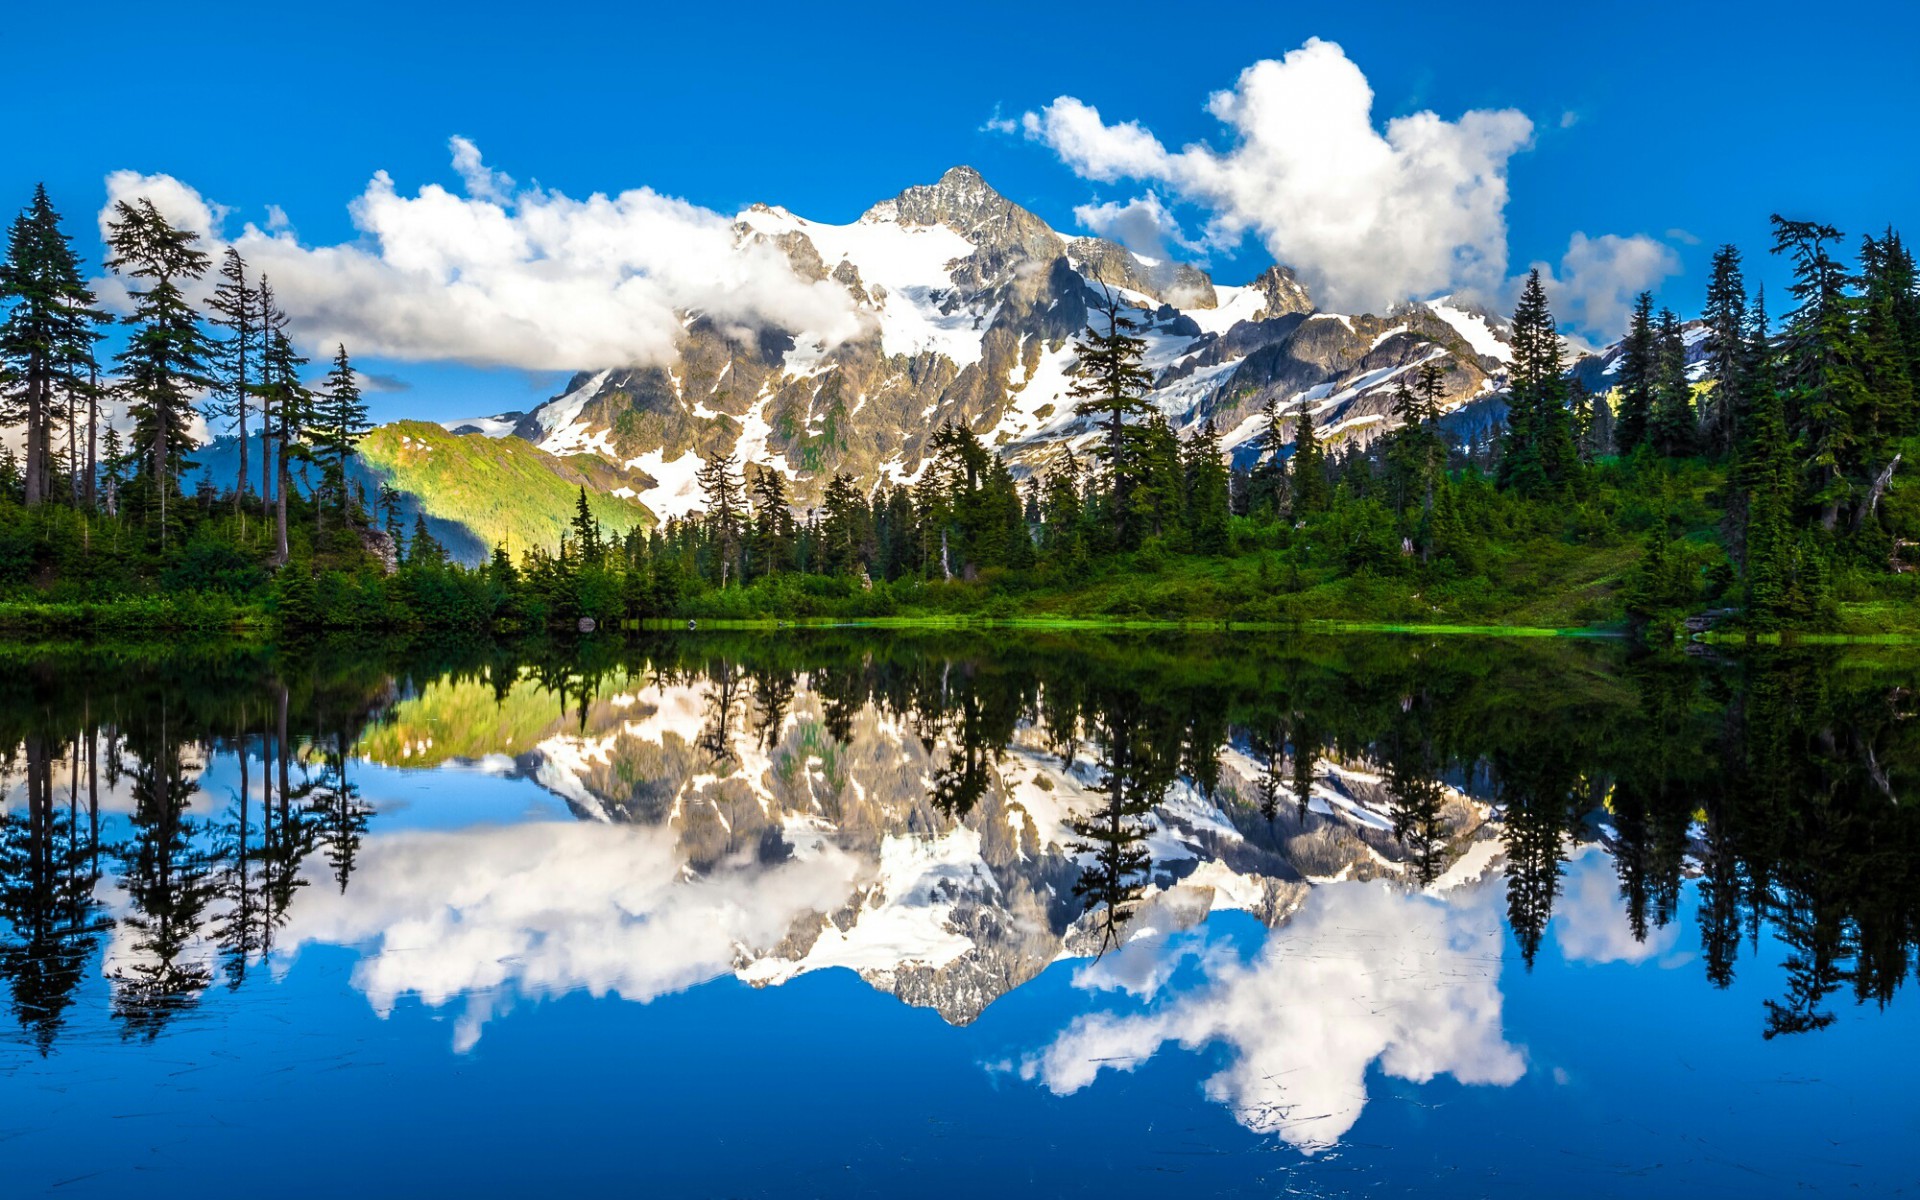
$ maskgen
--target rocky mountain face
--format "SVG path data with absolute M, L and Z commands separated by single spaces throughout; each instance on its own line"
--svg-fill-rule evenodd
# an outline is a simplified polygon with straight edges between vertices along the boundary
M 1268 397 L 1291 409 L 1304 403 L 1329 436 L 1366 442 L 1391 427 L 1389 395 L 1397 378 L 1431 359 L 1446 365 L 1445 407 L 1453 410 L 1496 391 L 1509 352 L 1499 319 L 1442 302 L 1412 304 L 1384 315 L 1323 313 L 1291 271 L 1276 265 L 1245 286 L 1221 286 L 1193 265 L 1149 260 L 1103 238 L 1066 237 L 992 189 L 976 171 L 957 166 L 930 186 L 911 187 L 841 227 L 759 204 L 738 215 L 737 237 L 776 244 L 803 278 L 842 285 L 863 319 L 860 335 L 829 345 L 814 330 L 727 329 L 699 312 L 686 314 L 677 362 L 648 368 L 585 364 L 563 393 L 524 415 L 449 423 L 450 430 L 522 437 L 555 456 L 597 455 L 635 478 L 632 495 L 660 518 L 683 514 L 700 503 L 693 477 L 701 456 L 718 450 L 786 472 L 800 504 L 814 501 L 835 472 L 850 472 L 864 485 L 917 479 L 934 433 L 947 420 L 968 426 L 1023 473 L 1040 468 L 1064 446 L 1083 446 L 1095 438 L 1066 395 L 1074 341 L 1109 292 L 1140 325 L 1155 383 L 1148 399 L 1183 433 L 1210 419 L 1239 457 L 1250 456 Z
M 872 985 L 962 1025 L 1061 957 L 1092 956 L 1101 948 L 1100 913 L 1087 913 L 1075 886 L 1088 859 L 1070 822 L 1098 810 L 1105 796 L 1100 744 L 1035 723 L 1021 725 L 1008 745 L 974 744 L 961 717 L 935 718 L 871 701 L 849 710 L 803 675 L 787 683 L 721 669 L 702 677 L 629 677 L 569 713 L 519 698 L 497 705 L 491 688 L 479 682 L 449 683 L 402 705 L 359 749 L 375 761 L 414 766 L 463 761 L 490 772 L 532 779 L 564 800 L 580 820 L 645 830 L 670 841 L 677 878 L 690 891 L 731 879 L 779 916 L 740 927 L 782 931 L 758 941 L 735 938 L 731 970 L 744 981 L 762 987 L 833 966 L 851 969 Z M 1271 926 L 1285 923 L 1317 881 L 1378 878 L 1418 887 L 1408 852 L 1395 833 L 1387 780 L 1365 761 L 1318 760 L 1310 801 L 1261 806 L 1293 764 L 1222 746 L 1219 780 L 1208 789 L 1176 779 L 1146 822 L 1151 878 L 1126 930 L 1186 928 L 1214 911 L 1242 910 Z M 1441 890 L 1479 876 L 1497 861 L 1498 824 L 1486 802 L 1447 787 L 1438 822 L 1443 834 Z M 831 875 L 828 892 L 798 902 L 778 881 L 797 872 Z

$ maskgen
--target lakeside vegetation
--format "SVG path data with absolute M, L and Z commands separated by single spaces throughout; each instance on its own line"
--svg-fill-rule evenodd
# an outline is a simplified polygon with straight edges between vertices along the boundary
M 0 280 L 0 381 L 25 454 L 0 453 L 0 629 L 531 629 L 654 619 L 955 618 L 1616 628 L 1658 640 L 1704 625 L 1739 634 L 1920 633 L 1920 489 L 1899 468 L 1920 451 L 1920 278 L 1897 233 L 1863 238 L 1856 265 L 1841 261 L 1838 230 L 1776 217 L 1774 250 L 1793 266 L 1792 308 L 1777 327 L 1745 285 L 1738 251 L 1721 248 L 1697 336 L 1642 295 L 1610 390 L 1594 393 L 1569 366 L 1537 272 L 1515 311 L 1505 430 L 1465 446 L 1449 441 L 1441 412 L 1443 347 L 1393 380 L 1397 428 L 1364 446 L 1316 430 L 1310 403 L 1269 402 L 1252 460 L 1233 466 L 1210 421 L 1184 438 L 1142 398 L 1149 384 L 1133 322 L 1112 296 L 1079 342 L 1070 394 L 1096 436 L 1023 481 L 967 427 L 945 425 L 919 478 L 873 488 L 838 474 L 817 507 L 797 508 L 781 471 L 715 453 L 699 472 L 703 508 L 657 526 L 582 463 L 572 487 L 534 454 L 479 472 L 463 438 L 403 423 L 374 436 L 345 347 L 318 387 L 308 387 L 269 283 L 229 250 L 205 313 L 183 291 L 214 265 L 149 202 L 119 203 L 108 225 L 108 262 L 131 294 L 123 347 L 102 372 L 102 311 L 43 191 L 13 224 Z M 402 456 L 441 512 L 482 511 L 502 539 L 485 564 L 462 565 L 430 531 L 421 504 L 409 533 L 398 490 L 352 482 L 354 463 L 388 471 Z M 225 487 L 203 473 L 184 491 L 196 412 L 239 435 L 238 471 Z M 553 545 L 538 540 L 541 516 L 571 491 L 575 515 Z M 136 422 L 129 442 L 101 417 L 103 400 L 122 401 Z M 246 454 L 253 416 L 266 434 L 257 473 Z

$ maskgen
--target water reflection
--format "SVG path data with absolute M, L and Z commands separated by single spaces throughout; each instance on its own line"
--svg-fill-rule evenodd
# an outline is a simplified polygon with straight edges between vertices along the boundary
M 353 947 L 352 985 L 383 1015 L 407 997 L 459 1012 L 453 1044 L 464 1051 L 512 1004 L 576 992 L 646 1001 L 728 975 L 762 988 L 833 967 L 961 1025 L 1065 957 L 1083 994 L 1130 996 L 1138 1011 L 1071 1014 L 1019 1070 L 1062 1094 L 1177 1046 L 1226 1049 L 1207 1090 L 1249 1128 L 1310 1150 L 1336 1143 L 1360 1115 L 1370 1066 L 1402 1080 L 1511 1084 L 1524 1062 L 1503 1032 L 1500 962 L 1509 931 L 1525 972 L 1550 944 L 1564 961 L 1664 964 L 1726 989 L 1765 935 L 1784 947 L 1782 985 L 1753 1017 L 1765 1038 L 1827 1028 L 1844 1002 L 1889 1004 L 1912 970 L 1920 826 L 1910 804 L 1920 752 L 1908 661 L 1802 650 L 1723 661 L 1633 661 L 1613 647 L 1462 642 L 1050 639 L 816 635 L 526 647 L 323 647 L 277 656 L 236 646 L 189 653 L 5 651 L 18 687 L 0 704 L 6 807 L 0 830 L 0 974 L 25 1042 L 50 1053 L 95 981 L 106 987 L 105 1023 L 128 1039 L 155 1040 L 220 987 L 251 996 L 256 971 L 316 947 Z M 557 802 L 534 820 L 458 817 L 476 772 Z M 1273 932 L 1246 954 L 1208 937 L 1210 914 L 1242 911 Z

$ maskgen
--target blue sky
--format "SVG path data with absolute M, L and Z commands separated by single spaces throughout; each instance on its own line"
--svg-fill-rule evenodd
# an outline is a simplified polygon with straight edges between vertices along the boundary
M 1504 160 L 1506 272 L 1540 260 L 1559 270 L 1573 234 L 1652 239 L 1672 252 L 1658 295 L 1685 313 L 1697 308 L 1712 245 L 1735 241 L 1762 270 L 1770 211 L 1821 217 L 1848 231 L 1920 224 L 1911 74 L 1920 18 L 1898 5 L 1801 6 L 1638 6 L 1629 14 L 1542 4 L 1517 21 L 1511 5 L 1198 6 L 976 5 L 774 6 L 467 7 L 457 14 L 348 2 L 324 6 L 204 5 L 158 24 L 149 5 L 90 4 L 84 17 L 43 6 L 8 16 L 12 42 L 36 48 L 1 100 L 7 152 L 0 156 L 0 203 L 21 203 L 42 179 L 97 262 L 92 226 L 111 171 L 169 175 L 224 207 L 227 234 L 279 207 L 305 248 L 365 242 L 347 207 L 383 169 L 402 198 L 431 183 L 459 192 L 448 138 L 469 137 L 493 169 L 573 198 L 645 186 L 723 215 L 763 199 L 819 220 L 848 221 L 877 200 L 963 161 L 1059 229 L 1077 229 L 1075 206 L 1157 193 L 1193 239 L 1218 210 L 1165 179 L 1084 178 L 1055 144 L 1022 135 L 1017 119 L 1065 95 L 1097 109 L 1108 126 L 1134 120 L 1170 150 L 1198 141 L 1226 151 L 1235 136 L 1204 105 L 1256 61 L 1283 57 L 1315 37 L 1337 43 L 1373 90 L 1372 125 L 1426 109 L 1453 123 L 1472 110 L 1518 110 L 1531 124 L 1527 145 Z M 444 349 L 363 358 L 366 369 L 409 385 L 377 398 L 376 416 L 441 418 L 528 405 L 550 393 L 566 372 L 521 361 L 483 369 Z M 1200 250 L 1222 282 L 1244 282 L 1270 258 L 1257 228 L 1241 244 Z

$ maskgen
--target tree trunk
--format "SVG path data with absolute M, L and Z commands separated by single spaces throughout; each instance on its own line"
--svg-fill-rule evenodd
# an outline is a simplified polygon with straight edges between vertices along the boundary
M 45 418 L 44 383 L 35 360 L 29 361 L 26 391 L 27 410 L 25 428 L 25 502 L 28 507 L 39 505 L 44 498 L 44 476 L 45 468 L 43 435 Z
M 1902 453 L 1896 453 L 1894 457 L 1882 471 L 1878 473 L 1871 488 L 1866 502 L 1857 512 L 1853 525 L 1854 530 L 1858 531 L 1869 517 L 1877 513 L 1877 508 L 1889 486 L 1892 478 L 1903 457 Z
M 97 497 L 97 449 L 99 409 L 97 375 L 97 366 L 90 362 L 88 427 L 86 459 L 86 474 L 84 492 L 84 503 L 89 511 L 95 508 Z
M 277 565 L 284 565 L 290 557 L 287 523 L 287 491 L 290 479 L 286 461 L 287 445 L 287 418 L 283 407 L 279 428 L 275 498 L 276 547 L 275 560 Z

